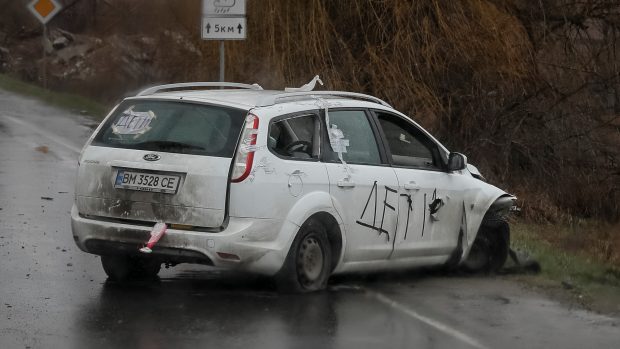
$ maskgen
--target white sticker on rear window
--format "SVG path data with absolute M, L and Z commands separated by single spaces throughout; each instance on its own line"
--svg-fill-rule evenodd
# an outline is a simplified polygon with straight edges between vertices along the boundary
M 151 129 L 150 124 L 157 117 L 152 111 L 140 112 L 133 111 L 133 106 L 123 112 L 116 122 L 112 126 L 112 131 L 114 134 L 127 135 L 136 135 L 136 137 L 147 132 Z

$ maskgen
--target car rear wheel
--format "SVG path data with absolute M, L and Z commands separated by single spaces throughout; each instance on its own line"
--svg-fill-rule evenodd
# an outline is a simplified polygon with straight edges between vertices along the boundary
M 161 268 L 161 263 L 159 260 L 150 258 L 143 258 L 126 255 L 107 255 L 105 256 L 101 256 L 101 260 L 103 268 L 108 277 L 112 280 L 120 282 L 127 281 L 131 279 L 151 279 L 156 278 Z
M 483 221 L 478 234 L 472 246 L 468 256 L 462 264 L 463 269 L 468 272 L 496 272 L 504 266 L 508 255 L 509 247 L 509 229 L 508 224 L 505 220 L 498 218 L 488 218 Z
M 293 292 L 297 293 L 317 291 L 325 288 L 331 271 L 331 251 L 327 235 L 326 229 L 320 221 L 311 218 L 301 227 L 293 243 L 282 268 L 276 276 L 276 281 L 280 290 L 286 292 Z

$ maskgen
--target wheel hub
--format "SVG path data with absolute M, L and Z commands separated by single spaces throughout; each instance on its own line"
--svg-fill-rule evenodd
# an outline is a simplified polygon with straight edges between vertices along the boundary
M 320 277 L 323 267 L 323 257 L 324 259 L 322 248 L 318 240 L 312 237 L 308 237 L 301 243 L 298 259 L 298 274 L 306 281 L 312 282 L 316 280 Z

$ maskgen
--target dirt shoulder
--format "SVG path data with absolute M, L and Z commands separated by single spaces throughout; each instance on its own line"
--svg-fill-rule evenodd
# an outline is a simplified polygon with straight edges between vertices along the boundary
M 107 112 L 109 107 L 93 100 L 79 95 L 48 90 L 33 84 L 27 83 L 12 77 L 4 74 L 0 74 L 0 89 L 37 99 L 50 105 L 64 109 L 76 114 L 84 115 L 95 121 L 101 121 Z
M 610 315 L 620 315 L 620 265 L 619 260 L 620 246 L 614 233 L 619 227 L 592 222 L 579 222 L 568 225 L 545 225 L 517 222 L 512 224 L 512 247 L 522 256 L 527 256 L 541 265 L 541 272 L 533 275 L 523 274 L 508 275 L 504 277 L 522 282 L 528 287 L 544 293 L 555 299 L 572 307 L 579 307 Z

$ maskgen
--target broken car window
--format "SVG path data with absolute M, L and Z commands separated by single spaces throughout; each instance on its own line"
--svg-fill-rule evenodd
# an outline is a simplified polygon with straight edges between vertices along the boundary
M 319 142 L 314 138 L 318 138 L 319 125 L 317 115 L 305 115 L 303 116 L 296 116 L 278 121 L 271 124 L 269 134 L 268 145 L 269 149 L 281 156 L 299 159 L 318 159 L 318 146 Z
M 339 130 L 338 133 L 342 132 L 342 137 L 339 141 L 342 152 L 343 160 L 348 163 L 357 164 L 381 164 L 380 155 L 375 136 L 372 129 L 365 112 L 361 110 L 329 110 L 330 131 Z M 328 147 L 325 157 L 327 161 L 339 162 L 338 155 L 334 150 Z
M 399 117 L 390 114 L 377 112 L 377 115 L 390 149 L 393 164 L 399 166 L 413 167 L 425 169 L 435 169 L 439 168 L 434 158 L 432 149 L 437 147 L 423 133 L 407 122 Z

